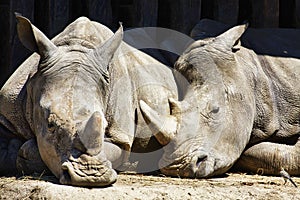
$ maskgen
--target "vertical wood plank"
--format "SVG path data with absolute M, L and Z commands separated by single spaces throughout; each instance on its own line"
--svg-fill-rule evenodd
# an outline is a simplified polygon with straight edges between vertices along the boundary
M 286 28 L 295 27 L 295 1 L 293 0 L 284 0 L 279 2 L 279 27 L 282 28 Z
M 295 24 L 297 28 L 300 28 L 300 0 L 295 0 Z
M 10 62 L 10 45 L 9 41 L 10 35 L 10 22 L 9 17 L 10 19 L 9 9 L 10 11 L 9 1 L 5 1 L 7 2 L 1 2 L 0 5 L 0 18 L 4 20 L 0 20 L 0 25 L 1 29 L 0 34 L 0 71 L 1 69 L 0 78 L 0 89 L 6 80 L 7 80 L 10 73 L 10 68 L 9 70 Z
M 114 21 L 114 25 L 117 27 L 119 27 L 119 22 L 123 22 L 124 27 L 131 27 L 133 26 L 133 22 L 135 17 L 134 14 L 135 14 L 133 10 L 134 10 L 133 5 L 133 4 L 132 0 L 119 0 L 117 5 L 118 9 L 117 21 Z
M 201 18 L 205 18 L 212 19 L 214 18 L 214 0 L 202 0 L 201 3 Z
M 48 19 L 49 17 L 48 33 L 51 38 L 58 34 L 60 32 L 68 25 L 69 21 L 69 9 L 70 7 L 69 0 L 62 0 L 64 1 L 58 0 L 49 0 L 49 12 Z
M 142 27 L 153 27 L 157 26 L 158 10 L 158 0 L 150 0 L 152 1 L 146 0 L 135 0 L 133 1 L 134 11 L 134 22 L 133 26 Z
M 21 13 L 21 14 L 29 19 L 33 22 L 34 16 L 34 0 L 14 0 L 10 1 L 10 35 L 9 39 L 11 48 L 10 51 L 10 66 L 9 71 L 12 72 L 32 53 L 24 47 L 19 40 L 17 34 L 16 25 L 16 21 L 14 13 L 15 12 Z
M 34 4 L 35 8 L 34 17 L 34 25 L 39 28 L 42 32 L 48 36 L 49 36 L 49 0 L 45 0 L 41 1 L 36 0 Z
M 279 0 L 252 0 L 252 10 L 253 12 L 251 22 L 251 26 L 257 28 L 275 28 L 279 26 Z
M 40 1 L 36 0 L 35 3 L 35 16 L 34 14 L 35 23 L 34 23 L 47 37 L 51 38 L 58 34 L 60 32 L 68 25 L 69 21 L 70 5 L 69 0 L 60 1 L 58 0 L 46 0 Z
M 239 2 L 239 14 L 238 23 L 248 22 L 251 21 L 252 11 L 251 7 L 252 3 L 251 5 L 251 0 L 243 0 Z
M 88 16 L 88 10 L 86 0 L 70 0 L 70 20 L 73 21 L 79 17 L 82 16 Z
M 191 30 L 197 23 L 200 20 L 201 16 L 201 0 L 180 0 L 176 1 L 172 0 L 170 0 L 167 2 L 169 5 L 169 10 L 165 10 L 164 12 L 170 12 L 170 28 L 171 28 L 186 34 L 189 34 Z
M 112 24 L 112 14 L 111 1 L 109 0 L 101 0 L 103 1 L 95 0 L 89 0 L 88 2 L 88 6 L 89 18 L 92 20 L 97 21 L 107 26 L 111 26 Z
M 239 0 L 229 0 L 231 1 L 225 0 L 215 0 L 214 5 L 214 20 L 228 24 L 232 25 L 236 25 L 238 21 L 239 9 Z

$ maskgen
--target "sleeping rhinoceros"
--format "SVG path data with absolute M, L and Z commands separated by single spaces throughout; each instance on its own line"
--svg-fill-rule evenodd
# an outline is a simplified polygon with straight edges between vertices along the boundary
M 266 41 L 268 32 L 272 39 L 276 31 L 260 31 L 251 30 L 247 38 L 252 38 L 251 42 L 255 43 L 255 36 L 259 42 L 264 41 L 264 48 L 271 52 L 273 47 L 281 48 L 283 57 L 266 55 L 258 55 L 253 50 L 240 46 L 239 40 L 246 29 L 246 24 L 232 28 L 216 37 L 212 37 L 196 41 L 180 56 L 175 65 L 175 70 L 186 78 L 177 80 L 186 92 L 181 101 L 172 100 L 171 109 L 171 114 L 164 117 L 178 121 L 171 130 L 165 129 L 164 135 L 169 142 L 164 148 L 165 153 L 160 161 L 161 171 L 168 175 L 186 177 L 208 177 L 221 174 L 227 171 L 235 164 L 236 169 L 254 173 L 260 170 L 260 173 L 277 175 L 283 166 L 291 175 L 300 175 L 300 146 L 299 142 L 300 124 L 300 60 L 290 52 L 297 52 L 300 47 L 298 37 L 270 41 Z M 141 107 L 145 117 L 148 121 L 153 123 L 153 130 L 157 130 L 161 125 L 156 110 L 142 101 Z M 298 49 L 289 48 L 294 46 L 298 43 Z M 292 33 L 298 31 L 286 30 Z M 260 47 L 262 42 L 255 46 Z M 273 52 L 279 52 L 275 48 Z M 173 129 L 177 130 L 175 135 Z
M 177 88 L 171 69 L 138 50 L 131 47 L 122 41 L 123 33 L 122 26 L 114 35 L 107 27 L 83 17 L 79 18 L 51 41 L 27 19 L 17 14 L 18 23 L 17 28 L 19 37 L 24 46 L 32 51 L 36 52 L 23 63 L 9 79 L 0 91 L 0 174 L 31 172 L 48 168 L 59 179 L 60 183 L 81 186 L 102 186 L 109 185 L 115 182 L 117 177 L 115 170 L 128 160 L 131 151 L 142 152 L 154 151 L 153 148 L 159 149 L 159 146 L 143 118 L 139 108 L 139 101 L 143 100 L 165 115 L 170 112 L 168 98 L 177 98 Z M 158 134 L 154 137 L 159 139 L 162 135 Z

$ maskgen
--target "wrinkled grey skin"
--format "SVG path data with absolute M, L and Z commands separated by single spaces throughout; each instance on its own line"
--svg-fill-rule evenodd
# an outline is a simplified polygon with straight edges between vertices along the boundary
M 36 166 L 37 170 L 48 168 L 59 179 L 60 183 L 81 186 L 105 186 L 114 183 L 117 177 L 115 169 L 128 161 L 129 154 L 135 143 L 137 151 L 148 151 L 150 141 L 153 136 L 146 124 L 139 110 L 139 100 L 143 100 L 156 109 L 160 110 L 165 115 L 170 112 L 168 98 L 177 98 L 177 89 L 171 70 L 154 59 L 122 42 L 123 33 L 122 26 L 114 35 L 109 29 L 102 25 L 83 17 L 76 20 L 51 41 L 24 17 L 17 16 L 19 37 L 24 46 L 31 50 L 36 52 L 21 65 L 5 84 L 0 92 L 0 137 L 1 147 L 0 170 L 1 174 L 15 173 L 16 169 L 21 172 L 31 172 L 36 170 L 31 166 Z M 136 143 L 133 138 L 141 138 Z
M 240 170 L 277 175 L 282 166 L 294 175 L 300 175 L 300 149 L 298 140 L 300 129 L 300 60 L 292 57 L 277 57 L 266 55 L 257 55 L 252 50 L 240 46 L 239 40 L 246 28 L 245 24 L 233 28 L 218 36 L 196 41 L 180 56 L 175 65 L 175 69 L 180 75 L 178 79 L 182 90 L 186 91 L 181 101 L 171 101 L 171 115 L 165 116 L 174 122 L 173 131 L 165 129 L 165 135 L 169 136 L 169 143 L 164 148 L 165 153 L 160 161 L 161 171 L 165 174 L 175 176 L 199 178 L 222 174 L 227 171 L 235 164 L 236 169 Z M 142 104 L 142 109 L 146 118 L 155 124 L 158 119 L 156 111 L 146 104 Z

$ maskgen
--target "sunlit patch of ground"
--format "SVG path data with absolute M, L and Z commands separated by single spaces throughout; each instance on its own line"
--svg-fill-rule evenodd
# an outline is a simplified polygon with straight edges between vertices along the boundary
M 68 199 L 72 200 L 79 199 L 169 199 L 273 199 L 300 199 L 300 194 L 299 189 L 288 183 L 284 185 L 284 180 L 280 177 L 276 177 L 240 174 L 229 174 L 225 177 L 208 179 L 186 179 L 157 176 L 138 175 L 120 174 L 116 183 L 112 186 L 104 188 L 87 188 L 67 186 L 58 184 L 55 178 L 50 176 L 41 176 L 14 178 L 16 177 L 4 177 L 0 178 L 0 199 Z M 293 178 L 296 183 L 300 186 L 300 178 Z

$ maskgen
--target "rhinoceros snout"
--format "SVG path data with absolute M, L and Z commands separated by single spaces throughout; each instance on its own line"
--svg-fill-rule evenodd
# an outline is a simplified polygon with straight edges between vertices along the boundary
M 207 164 L 206 166 L 207 156 L 208 155 L 197 155 L 192 158 L 191 164 L 190 167 L 191 165 L 191 170 L 194 177 L 198 178 L 203 177 L 205 177 L 207 169 L 206 171 Z
M 71 158 L 62 164 L 62 173 L 59 180 L 61 184 L 89 187 L 98 187 L 107 186 L 113 184 L 117 179 L 117 173 L 112 168 L 111 163 L 107 160 L 99 162 L 99 160 L 93 157 L 86 155 L 82 155 L 78 158 Z
M 206 155 L 202 155 L 200 156 L 196 156 L 192 159 L 193 161 L 193 169 L 194 177 L 199 178 L 209 177 L 213 175 L 215 163 L 215 159 Z
M 185 165 L 187 166 L 179 169 L 180 173 L 179 175 L 183 177 L 194 178 L 198 178 L 205 177 L 207 169 L 206 171 L 207 164 L 206 166 L 207 157 L 208 159 L 207 155 L 201 154 L 199 155 L 192 156 L 188 164 Z M 187 160 L 189 160 L 188 158 Z
M 199 153 L 193 153 L 193 154 L 176 161 L 173 163 L 165 167 L 161 168 L 162 173 L 166 174 L 167 175 L 184 177 L 189 178 L 202 178 L 210 176 L 213 172 L 214 166 L 214 159 L 209 157 L 207 154 Z

